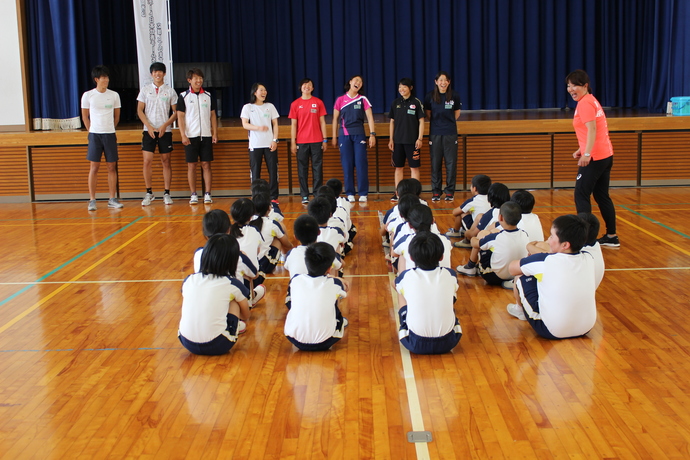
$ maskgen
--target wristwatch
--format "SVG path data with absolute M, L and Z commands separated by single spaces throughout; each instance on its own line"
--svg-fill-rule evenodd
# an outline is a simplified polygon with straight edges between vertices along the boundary
M 372 136 L 376 137 L 376 132 L 372 131 L 371 133 L 370 131 L 370 136 Z
M 584 153 L 585 158 L 586 157 L 590 157 L 591 155 L 591 153 Z
M 280 141 L 277 139 L 273 139 L 273 142 L 277 143 Z

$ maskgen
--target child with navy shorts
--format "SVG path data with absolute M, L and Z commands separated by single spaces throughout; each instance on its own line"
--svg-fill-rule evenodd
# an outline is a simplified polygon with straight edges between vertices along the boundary
M 470 241 L 473 237 L 477 236 L 480 231 L 487 229 L 490 231 L 497 227 L 500 208 L 502 204 L 510 200 L 510 192 L 507 186 L 502 183 L 492 183 L 487 193 L 487 199 L 491 208 L 485 212 L 477 215 L 470 228 L 465 231 L 463 239 L 454 243 L 454 247 L 461 248 L 472 248 Z
M 246 198 L 242 198 L 237 200 L 232 204 L 230 213 L 234 222 L 230 228 L 230 235 L 236 238 L 240 245 L 241 251 L 245 253 L 253 265 L 258 268 L 260 247 L 263 241 L 262 235 L 254 226 L 250 225 L 255 213 L 255 207 L 252 201 Z M 265 294 L 265 287 L 263 284 L 252 282 L 251 296 L 249 304 L 252 308 L 262 299 Z
M 317 196 L 308 204 L 308 214 L 315 218 L 319 226 L 320 232 L 317 238 L 317 242 L 327 242 L 335 249 L 337 254 L 342 255 L 346 237 L 341 228 L 329 226 L 328 223 L 332 215 L 331 204 L 326 198 Z
M 532 212 L 536 201 L 532 193 L 526 190 L 516 190 L 509 199 L 519 204 L 522 210 L 522 218 L 518 224 L 518 228 L 524 230 L 528 235 L 530 242 L 539 242 L 544 241 L 544 232 L 538 215 Z
M 250 313 L 247 299 L 249 293 L 245 286 L 233 276 L 236 271 L 240 251 L 238 241 L 228 234 L 217 234 L 210 237 L 205 247 L 200 271 L 186 278 L 182 287 L 183 302 L 178 337 L 183 346 L 192 353 L 202 355 L 219 355 L 227 353 L 236 343 L 240 330 L 240 322 L 248 320 Z
M 472 224 L 479 214 L 483 214 L 490 209 L 487 194 L 492 182 L 489 176 L 481 174 L 473 176 L 471 183 L 471 192 L 473 196 L 457 208 L 453 209 L 454 225 L 448 229 L 445 236 L 452 237 L 462 237 L 465 231 L 472 227 Z
M 433 221 L 433 216 L 430 208 L 417 202 L 410 210 L 405 213 L 406 217 L 405 227 L 410 230 L 404 234 L 400 231 L 394 245 L 393 252 L 399 256 L 397 268 L 399 272 L 415 267 L 416 265 L 412 259 L 409 251 L 409 247 L 415 236 L 420 232 L 429 231 L 439 236 L 444 248 L 443 254 L 439 264 L 442 267 L 451 268 L 451 259 L 452 245 L 447 236 L 438 234 L 438 230 Z
M 413 238 L 409 248 L 412 259 L 417 266 L 401 273 L 395 280 L 396 289 L 399 294 L 399 317 L 400 323 L 399 336 L 401 344 L 411 352 L 418 354 L 439 354 L 451 351 L 458 343 L 462 335 L 462 330 L 454 312 L 455 294 L 458 288 L 457 279 L 454 270 L 439 267 L 439 261 L 442 257 L 444 249 L 439 236 L 429 232 L 420 232 Z
M 575 215 L 565 215 L 557 218 L 553 221 L 548 239 L 549 253 L 538 253 L 510 263 L 510 271 L 513 276 L 517 276 L 514 289 L 515 303 L 508 304 L 507 309 L 510 314 L 521 320 L 527 320 L 538 335 L 548 339 L 560 339 L 578 337 L 587 334 L 596 323 L 595 276 L 594 260 L 591 254 L 581 251 L 587 240 L 588 225 L 583 219 Z
M 286 300 L 286 305 L 289 310 L 284 327 L 284 332 L 288 340 L 300 350 L 307 351 L 318 351 L 327 350 L 344 336 L 344 329 L 348 324 L 347 319 L 343 317 L 339 307 L 339 301 L 347 296 L 348 286 L 342 279 L 329 276 L 336 253 L 332 246 L 327 243 L 317 242 L 307 247 L 305 254 L 305 261 L 309 273 L 294 275 L 289 282 Z
M 255 206 L 256 217 L 251 221 L 250 225 L 256 228 L 262 236 L 258 255 L 259 263 L 259 276 L 255 282 L 260 285 L 264 282 L 266 275 L 274 272 L 276 265 L 280 259 L 280 253 L 285 254 L 292 248 L 292 244 L 279 222 L 271 219 L 269 216 L 271 208 L 271 196 L 267 193 L 263 192 L 253 196 L 252 200 Z

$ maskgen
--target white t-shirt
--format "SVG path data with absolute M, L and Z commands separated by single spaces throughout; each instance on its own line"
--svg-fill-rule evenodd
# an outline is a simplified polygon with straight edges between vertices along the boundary
M 229 277 L 217 277 L 213 275 L 204 276 L 200 273 L 196 273 L 187 277 L 183 283 L 182 292 L 183 298 L 181 319 L 178 332 L 187 339 L 196 343 L 207 343 L 222 334 L 231 339 L 227 330 L 227 316 L 230 302 L 234 300 L 239 301 L 246 299 L 249 294 L 248 290 L 239 280 Z
M 171 106 L 177 105 L 178 96 L 176 92 L 166 84 L 157 87 L 152 83 L 142 88 L 137 97 L 137 101 L 141 102 L 145 104 L 144 112 L 153 127 L 157 128 L 163 125 L 170 117 Z M 173 128 L 170 125 L 166 127 L 166 132 L 171 132 Z
M 490 271 L 495 273 L 500 278 L 504 280 L 514 279 L 509 270 L 509 265 L 512 261 L 521 259 L 527 256 L 527 252 L 526 245 L 530 242 L 526 232 L 517 228 L 516 230 L 503 230 L 498 233 L 492 233 L 486 236 L 479 241 L 480 247 L 480 269 L 490 267 Z M 486 261 L 487 255 L 489 258 L 489 265 L 485 266 L 482 262 Z
M 461 205 L 461 210 L 465 213 L 470 212 L 473 220 L 477 218 L 477 215 L 486 213 L 491 207 L 488 201 L 487 195 L 480 195 L 478 194 L 467 200 Z
M 320 227 L 320 232 L 317 238 L 317 242 L 325 242 L 331 245 L 335 249 L 337 253 L 342 253 L 343 248 L 341 247 L 346 243 L 347 239 L 341 229 L 337 227 L 330 227 Z
M 446 335 L 454 329 L 456 320 L 453 304 L 455 294 L 458 288 L 457 278 L 454 271 L 447 268 L 438 267 L 429 271 L 416 268 L 405 270 L 395 279 L 396 289 L 405 299 L 407 303 L 407 316 L 406 321 L 409 330 L 420 336 L 427 337 L 440 337 Z
M 248 119 L 250 124 L 257 126 L 268 126 L 268 131 L 248 131 L 249 143 L 249 151 L 258 148 L 269 148 L 272 141 L 277 137 L 277 133 L 273 133 L 272 126 L 272 120 L 278 118 L 279 115 L 273 104 L 266 102 L 262 105 L 250 104 L 244 104 L 239 118 Z
M 262 236 L 256 228 L 246 224 L 241 230 L 243 236 L 237 239 L 240 246 L 240 250 L 246 254 L 253 265 L 258 269 L 259 265 L 259 253 L 261 244 L 263 240 Z
M 241 252 L 238 261 L 237 270 L 235 276 L 237 279 L 242 280 L 246 276 L 249 278 L 254 278 L 257 274 L 258 269 L 251 262 L 247 255 Z M 201 257 L 204 248 L 200 247 L 195 251 L 193 259 L 193 268 L 195 273 L 199 272 L 201 267 Z
M 284 334 L 302 343 L 309 344 L 318 344 L 334 336 L 336 332 L 336 321 L 335 307 L 338 300 L 347 296 L 341 281 L 331 277 L 324 276 L 312 277 L 308 275 L 296 275 L 290 280 L 286 300 L 290 308 L 287 314 L 284 330 Z
M 403 236 L 399 239 L 394 247 L 394 252 L 404 258 L 406 263 L 405 268 L 408 269 L 415 268 L 416 264 L 412 259 L 409 252 L 409 245 L 417 234 L 413 232 Z M 439 266 L 443 268 L 451 268 L 451 262 L 452 248 L 453 246 L 448 237 L 441 235 L 436 232 L 432 232 L 437 234 L 444 247 L 443 257 L 439 263 Z
M 544 241 L 544 233 L 539 217 L 533 213 L 523 214 L 522 215 L 521 221 L 517 224 L 517 228 L 525 231 L 528 235 L 530 242 L 535 241 Z
M 590 253 L 593 257 L 594 261 L 595 275 L 595 285 L 597 289 L 603 279 L 605 271 L 605 264 L 603 256 L 601 246 L 597 240 L 594 245 L 590 246 L 583 246 L 582 252 L 586 252 Z
M 267 255 L 272 243 L 275 238 L 279 239 L 283 237 L 284 233 L 277 221 L 271 220 L 268 216 L 262 217 L 263 221 L 261 232 L 263 239 L 261 242 L 258 258 L 260 259 Z
M 106 134 L 115 133 L 114 114 L 114 109 L 122 108 L 119 94 L 109 89 L 102 93 L 95 88 L 84 93 L 81 100 L 81 109 L 89 109 L 89 115 L 90 123 L 89 132 L 97 134 Z
M 575 254 L 557 253 L 553 254 L 541 253 L 528 256 L 520 261 L 521 271 L 528 276 L 534 276 L 537 280 L 537 285 L 539 296 L 539 312 L 534 312 L 524 298 L 520 283 L 518 286 L 524 307 L 529 316 L 534 319 L 541 319 L 550 332 L 556 337 L 563 338 L 578 336 L 585 334 L 595 325 L 597 313 L 596 311 L 594 261 L 591 254 L 584 252 Z
M 305 257 L 305 253 L 307 246 L 299 245 L 290 250 L 286 256 L 286 259 L 284 263 L 284 267 L 289 273 L 291 278 L 298 274 L 308 274 L 308 270 L 306 266 Z M 342 262 L 336 257 L 333 262 L 332 267 L 336 270 L 340 270 L 342 266 Z

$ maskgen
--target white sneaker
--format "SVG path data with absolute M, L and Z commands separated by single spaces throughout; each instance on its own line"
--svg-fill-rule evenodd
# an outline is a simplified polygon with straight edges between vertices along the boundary
M 266 290 L 264 285 L 260 284 L 254 288 L 254 295 L 250 302 L 249 303 L 252 308 L 262 299 L 265 295 Z
M 453 246 L 457 248 L 472 248 L 471 242 L 465 239 L 463 239 L 459 241 L 453 243 Z
M 146 194 L 141 204 L 143 206 L 148 206 L 155 200 L 155 196 L 151 193 L 146 193 Z
M 348 202 L 353 203 L 355 202 L 355 199 L 354 195 L 348 195 L 347 198 Z
M 189 203 L 193 205 L 198 204 L 198 195 L 195 193 L 193 193 L 190 198 L 190 199 Z
M 172 205 L 173 203 L 173 201 L 170 195 L 171 194 L 164 194 L 163 199 L 164 204 L 167 205 Z
M 526 318 L 525 313 L 523 308 L 517 304 L 513 303 L 511 303 L 507 305 L 507 309 L 508 313 L 522 321 L 526 321 Z
M 242 334 L 246 332 L 247 328 L 246 322 L 242 320 L 239 320 L 238 323 L 237 333 L 238 335 Z
M 454 238 L 458 238 L 463 236 L 463 234 L 462 230 L 457 230 L 457 231 L 453 228 L 451 226 L 445 234 L 445 236 Z
M 89 200 L 88 207 L 88 211 L 96 211 L 97 209 L 96 201 L 95 199 L 93 200 Z
M 347 327 L 349 323 L 348 319 L 344 317 L 343 318 L 343 327 Z
M 108 208 L 112 208 L 117 209 L 123 208 L 123 204 L 121 203 L 120 202 L 118 198 L 110 198 L 108 202 Z
M 478 268 L 477 266 L 471 267 L 471 268 L 466 265 L 464 266 L 460 265 L 456 267 L 456 271 L 459 273 L 464 275 L 473 277 L 478 276 Z
M 367 196 L 360 196 L 359 198 L 359 202 L 362 203 L 368 202 L 366 201 L 368 200 Z
M 209 204 L 213 203 L 213 201 L 210 193 L 205 193 L 204 196 L 204 204 Z
M 514 280 L 510 279 L 512 280 L 507 280 L 502 282 L 502 284 L 501 284 L 504 289 L 508 289 L 512 290 L 514 287 Z

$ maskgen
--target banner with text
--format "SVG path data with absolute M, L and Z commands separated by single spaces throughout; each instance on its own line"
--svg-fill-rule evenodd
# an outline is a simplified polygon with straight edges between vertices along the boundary
M 165 64 L 167 69 L 165 82 L 172 87 L 172 52 L 169 29 L 169 9 L 168 0 L 133 0 L 134 10 L 140 88 L 152 82 L 149 70 L 150 65 L 154 62 L 161 62 Z

